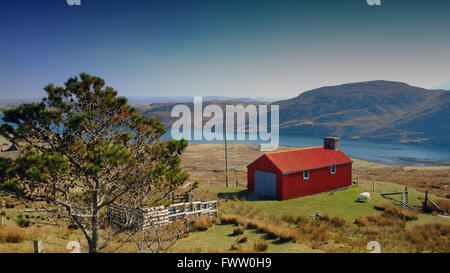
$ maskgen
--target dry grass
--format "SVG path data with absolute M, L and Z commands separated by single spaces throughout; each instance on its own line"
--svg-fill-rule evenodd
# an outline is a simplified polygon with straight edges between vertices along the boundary
M 442 197 L 450 196 L 450 188 L 448 186 L 450 166 L 434 167 L 410 167 L 394 166 L 382 164 L 378 167 L 368 166 L 364 166 L 361 164 L 354 164 L 353 177 L 358 177 L 363 180 L 377 181 L 392 182 L 414 188 L 422 192 L 428 191 Z
M 240 244 L 246 243 L 248 240 L 247 236 L 241 236 L 243 237 L 238 237 L 236 240 L 237 243 Z
M 207 215 L 203 215 L 201 216 L 196 218 L 193 226 L 193 230 L 198 231 L 202 231 L 206 230 L 210 227 L 211 227 L 213 223 L 211 219 L 212 218 Z
M 366 227 L 362 229 L 362 232 L 367 235 L 376 235 L 380 234 L 382 230 L 378 227 L 370 226 L 368 227 Z
M 412 187 L 423 192 L 426 190 L 443 197 L 450 196 L 450 187 L 448 187 L 449 175 L 450 166 L 446 166 L 433 168 L 429 167 L 415 167 L 411 168 L 370 162 L 354 159 L 353 170 L 353 177 L 363 180 L 392 182 Z M 189 146 L 187 150 L 182 157 L 182 163 L 183 169 L 190 173 L 192 180 L 198 180 L 205 185 L 215 186 L 224 185 L 225 178 L 224 169 L 224 145 L 220 144 L 194 144 Z M 233 143 L 228 146 L 228 152 L 229 166 L 232 166 L 229 171 L 229 179 L 232 184 L 237 180 L 242 184 L 246 184 L 246 166 L 264 153 L 259 150 L 259 146 L 244 144 Z M 217 197 L 213 193 L 206 191 L 197 191 L 198 195 L 200 199 L 213 199 Z M 292 148 L 282 146 L 278 150 L 287 150 Z M 232 199 L 232 195 L 228 198 Z
M 344 227 L 346 224 L 346 220 L 344 218 L 340 217 L 333 217 L 330 222 L 333 226 L 338 227 Z
M 418 218 L 418 213 L 415 211 L 409 209 L 403 208 L 393 207 L 389 205 L 383 204 L 381 205 L 373 206 L 378 210 L 383 211 L 383 216 L 388 217 L 392 216 L 393 217 L 406 221 L 417 220 Z
M 408 239 L 412 241 L 415 245 L 418 251 L 446 252 L 446 253 L 450 252 L 450 224 L 446 223 L 436 223 L 432 224 L 426 224 L 418 226 L 415 226 L 407 230 Z
M 378 216 L 359 217 L 355 220 L 355 224 L 356 224 L 361 227 L 366 227 L 373 224 L 375 225 L 382 226 L 399 226 L 404 227 L 405 225 L 405 221 L 397 218 L 384 215 L 376 215 Z
M 2 224 L 0 231 L 0 242 L 5 243 L 20 243 L 24 241 L 26 239 L 27 235 L 26 229 L 18 226 L 14 224 L 7 223 L 3 225 Z
M 268 246 L 266 242 L 260 240 L 255 243 L 253 247 L 254 251 L 259 252 L 265 252 L 267 250 Z
M 266 238 L 272 238 L 279 239 L 276 244 L 286 241 L 300 242 L 313 248 L 333 252 L 364 252 L 368 240 L 379 240 L 383 247 L 382 252 L 400 252 L 425 251 L 449 252 L 448 247 L 448 235 L 442 227 L 425 226 L 418 228 L 405 229 L 405 220 L 414 219 L 414 213 L 406 212 L 400 209 L 389 209 L 383 208 L 383 214 L 379 216 L 365 217 L 360 217 L 356 221 L 360 227 L 347 223 L 339 217 L 330 217 L 326 214 L 322 221 L 314 220 L 304 216 L 287 213 L 281 216 L 273 217 L 263 209 L 242 202 L 241 193 L 225 195 L 219 199 L 228 198 L 226 205 L 230 210 L 226 213 L 238 213 L 239 215 L 223 215 L 218 222 L 240 225 L 245 228 L 251 228 L 265 233 Z M 183 156 L 182 166 L 185 170 L 191 174 L 191 180 L 200 180 L 200 188 L 195 191 L 196 199 L 218 199 L 216 187 L 224 184 L 225 176 L 223 171 L 224 161 L 224 154 L 223 145 L 218 144 L 190 145 L 187 152 Z M 393 182 L 410 185 L 421 190 L 427 189 L 441 195 L 450 194 L 450 188 L 445 186 L 448 182 L 448 166 L 441 169 L 404 168 L 381 165 L 377 167 L 360 166 L 354 165 L 354 173 L 359 173 L 359 179 Z M 79 230 L 70 231 L 64 227 L 46 226 L 42 225 L 39 227 L 33 225 L 25 229 L 25 237 L 18 235 L 19 239 L 24 238 L 23 244 L 11 244 L 3 251 L 14 252 L 28 252 L 33 250 L 29 240 L 40 239 L 50 243 L 45 245 L 46 251 L 65 252 L 66 238 L 72 239 L 83 238 Z M 233 186 L 236 179 L 241 184 L 246 184 L 246 173 L 245 166 L 262 154 L 256 146 L 241 144 L 229 144 L 230 182 Z M 249 252 L 260 251 L 252 248 L 253 242 L 249 233 L 249 239 L 247 250 L 237 241 L 245 238 L 241 236 L 236 237 L 237 252 Z M 195 224 L 197 230 L 214 230 L 209 228 L 212 224 L 211 219 L 200 219 Z M 188 252 L 201 252 L 206 249 L 214 251 L 210 248 L 203 245 L 204 249 L 193 244 L 189 247 Z M 4 228 L 0 228 L 0 242 L 5 236 Z M 359 215 L 369 215 L 361 213 L 346 219 L 348 223 Z M 439 206 L 446 208 L 448 214 L 448 206 L 435 199 Z M 62 246 L 51 248 L 55 242 Z M 331 212 L 330 215 L 345 215 Z M 13 203 L 18 207 L 17 201 L 12 199 Z M 224 232 L 229 235 L 230 227 Z M 225 245 L 224 249 L 228 248 L 231 242 Z M 16 213 L 9 215 L 12 220 Z M 433 181 L 433 184 L 426 184 L 427 181 Z M 112 243 L 118 244 L 116 240 Z
M 238 235 L 242 235 L 244 233 L 245 229 L 243 226 L 239 225 L 239 226 L 233 229 L 233 233 L 231 234 L 238 236 Z
M 290 241 L 314 244 L 315 241 L 322 242 L 326 242 L 330 240 L 332 236 L 328 229 L 326 221 L 308 222 L 304 220 L 299 221 L 303 223 L 296 228 L 287 227 L 270 223 L 257 219 L 249 219 L 236 215 L 222 215 L 220 218 L 222 224 L 234 224 L 251 229 L 255 229 L 258 231 L 266 234 L 266 239 L 270 240 L 274 239 L 278 239 L 282 242 L 288 242 Z
M 357 217 L 359 218 L 355 219 L 355 224 L 356 224 L 361 227 L 365 227 L 370 225 L 370 223 L 367 217 Z
M 301 225 L 305 225 L 309 223 L 309 219 L 306 217 L 302 215 L 287 214 L 283 214 L 281 217 L 282 220 L 290 224 Z
M 427 207 L 430 211 L 435 212 L 450 214 L 450 200 L 440 199 L 437 200 L 433 200 L 436 204 L 437 205 L 439 206 L 440 210 L 438 209 L 434 206 L 430 204 L 427 205 Z M 424 200 L 422 204 L 423 206 L 424 204 Z

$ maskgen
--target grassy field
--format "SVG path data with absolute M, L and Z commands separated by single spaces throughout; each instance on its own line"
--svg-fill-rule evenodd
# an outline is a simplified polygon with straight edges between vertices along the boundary
M 196 200 L 211 200 L 215 199 L 219 201 L 219 219 L 233 214 L 243 221 L 258 221 L 269 230 L 278 230 L 294 234 L 295 239 L 283 240 L 274 236 L 270 237 L 265 229 L 246 228 L 243 235 L 237 236 L 231 235 L 236 224 L 218 221 L 206 230 L 193 232 L 176 243 L 171 252 L 255 252 L 254 245 L 260 241 L 267 245 L 267 252 L 367 252 L 366 245 L 368 241 L 377 240 L 382 244 L 382 250 L 386 252 L 420 252 L 425 251 L 450 252 L 450 219 L 420 213 L 412 220 L 401 219 L 396 215 L 387 215 L 373 207 L 386 204 L 393 207 L 398 207 L 398 203 L 381 197 L 381 193 L 404 191 L 405 185 L 409 186 L 409 201 L 411 205 L 420 206 L 424 197 L 424 189 L 432 192 L 429 196 L 434 200 L 444 200 L 448 189 L 450 167 L 405 167 L 355 160 L 353 166 L 353 180 L 359 182 L 348 189 L 330 193 L 325 193 L 282 201 L 272 200 L 248 193 L 245 186 L 246 182 L 246 166 L 263 153 L 255 146 L 240 144 L 231 144 L 229 149 L 230 187 L 225 187 L 225 175 L 223 171 L 224 155 L 223 145 L 217 144 L 190 145 L 182 160 L 183 167 L 190 175 L 192 181 L 199 181 L 199 186 L 194 192 Z M 6 209 L 7 223 L 0 228 L 0 252 L 33 252 L 32 240 L 44 240 L 46 252 L 68 252 L 65 247 L 69 240 L 85 242 L 80 230 L 71 230 L 67 228 L 67 222 L 62 221 L 56 226 L 46 214 L 28 214 L 29 219 L 35 223 L 27 228 L 19 228 L 14 221 L 20 209 L 39 208 L 45 204 L 23 202 L 10 197 L 0 196 L 0 198 L 16 206 Z M 371 192 L 371 200 L 367 203 L 356 203 L 357 196 L 362 192 Z M 114 251 L 121 243 L 120 238 L 113 241 L 105 251 Z M 126 243 L 119 252 L 135 252 L 136 248 Z M 311 216 L 317 213 L 329 219 L 316 221 Z M 241 243 L 235 241 L 246 236 L 246 241 Z M 336 226 L 334 220 L 345 224 Z M 281 150 L 290 149 L 281 146 Z M 242 186 L 235 186 L 236 181 Z M 358 225 L 354 222 L 359 219 Z
M 382 212 L 374 209 L 375 205 L 387 204 L 393 206 L 398 206 L 396 202 L 381 197 L 380 193 L 403 190 L 403 186 L 397 184 L 382 182 L 375 183 L 375 192 L 371 192 L 371 200 L 367 203 L 357 203 L 356 199 L 360 192 L 372 190 L 372 183 L 368 181 L 360 181 L 359 185 L 348 189 L 331 193 L 325 193 L 283 201 L 269 200 L 259 196 L 246 193 L 246 189 L 242 187 L 233 187 L 229 188 L 219 187 L 210 188 L 209 193 L 215 192 L 220 199 L 220 214 L 225 215 L 238 215 L 252 219 L 260 219 L 278 226 L 293 226 L 284 220 L 288 216 L 302 216 L 307 218 L 318 213 L 326 216 L 343 218 L 347 224 L 345 228 L 329 228 L 329 232 L 337 238 L 341 236 L 347 236 L 354 239 L 345 240 L 355 240 L 355 248 L 343 248 L 343 252 L 366 252 L 364 243 L 376 239 L 386 243 L 387 251 L 392 252 L 407 252 L 416 251 L 413 245 L 406 240 L 405 234 L 409 228 L 427 223 L 437 223 L 450 224 L 450 219 L 422 214 L 417 214 L 417 220 L 406 221 L 401 229 L 395 231 L 402 236 L 394 239 L 401 240 L 397 244 L 389 245 L 390 236 L 385 233 L 390 233 L 391 227 L 382 227 L 377 236 L 365 234 L 366 229 L 358 227 L 354 221 L 359 217 L 376 216 L 381 217 Z M 206 231 L 193 233 L 187 238 L 180 240 L 172 251 L 179 252 L 206 252 L 210 251 L 219 252 L 231 251 L 230 247 L 236 239 L 231 235 L 234 225 L 215 225 Z M 340 246 L 335 240 L 316 246 L 301 242 L 293 243 L 273 239 L 268 241 L 268 252 L 302 252 L 339 251 Z M 258 240 L 264 240 L 264 235 L 254 230 L 246 229 L 248 242 L 243 249 L 247 249 Z M 410 202 L 415 205 L 420 205 L 424 193 L 409 188 Z M 430 198 L 440 198 L 430 194 Z
M 200 232 L 193 232 L 186 238 L 179 240 L 171 251 L 172 252 L 222 252 L 234 252 L 229 248 L 235 243 L 238 238 L 247 237 L 247 242 L 240 244 L 240 246 L 244 249 L 240 251 L 253 251 L 254 244 L 259 241 L 264 241 L 268 244 L 267 252 L 274 253 L 305 253 L 324 252 L 322 251 L 313 249 L 303 244 L 291 242 L 282 243 L 277 239 L 267 239 L 264 233 L 259 232 L 255 230 L 245 230 L 244 234 L 239 237 L 232 234 L 235 227 L 235 225 L 214 225 L 206 231 Z

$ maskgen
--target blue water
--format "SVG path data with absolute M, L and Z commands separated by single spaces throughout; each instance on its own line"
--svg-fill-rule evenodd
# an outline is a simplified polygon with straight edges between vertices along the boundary
M 351 157 L 371 161 L 414 166 L 450 165 L 450 145 L 416 144 L 397 144 L 358 140 L 348 139 L 341 139 L 341 150 Z M 306 147 L 319 146 L 323 144 L 323 139 L 319 137 L 313 137 L 294 135 L 283 135 L 280 135 L 280 146 L 300 147 Z M 243 143 L 259 145 L 259 141 L 251 141 L 247 140 L 243 141 L 234 140 L 229 143 Z M 194 144 L 205 143 L 223 143 L 223 141 L 214 141 L 210 142 L 205 140 L 200 141 L 190 141 L 188 142 Z M 170 133 L 170 128 L 168 128 L 168 132 L 162 139 L 167 139 L 171 138 Z M 3 122 L 0 114 L 0 124 Z
M 450 145 L 416 144 L 417 143 L 407 144 L 398 144 L 359 140 L 349 139 L 341 139 L 340 147 L 342 151 L 346 153 L 350 157 L 369 161 L 412 166 L 429 166 L 450 165 Z M 282 134 L 280 137 L 280 146 L 286 146 L 299 148 L 308 147 L 319 146 L 323 145 L 323 138 L 319 137 L 314 137 Z M 243 143 L 259 145 L 259 141 L 240 141 L 234 140 L 228 142 L 235 143 Z M 223 141 L 214 141 L 210 142 L 203 140 L 199 141 L 188 141 L 193 144 L 210 143 L 223 143 Z M 170 129 L 164 139 L 170 138 Z
M 341 139 L 341 150 L 351 157 L 372 161 L 397 164 L 419 166 L 444 165 L 450 165 L 450 145 L 415 144 L 417 143 L 407 144 L 397 144 L 358 140 L 346 139 Z M 280 135 L 280 145 L 295 147 L 299 147 L 318 146 L 323 144 L 322 138 L 316 137 L 309 137 L 290 135 Z

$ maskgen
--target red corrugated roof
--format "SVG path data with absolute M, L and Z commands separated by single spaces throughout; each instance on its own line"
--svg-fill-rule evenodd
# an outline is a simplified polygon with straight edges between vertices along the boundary
M 284 151 L 266 153 L 265 156 L 283 173 L 296 172 L 320 168 L 335 165 L 343 164 L 353 162 L 346 154 L 339 150 L 326 149 L 322 146 L 316 147 L 295 149 Z

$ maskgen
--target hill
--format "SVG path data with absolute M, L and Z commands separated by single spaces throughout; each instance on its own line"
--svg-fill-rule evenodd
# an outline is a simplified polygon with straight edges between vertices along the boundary
M 171 118 L 171 111 L 174 106 L 181 103 L 179 102 L 173 102 L 171 103 L 153 103 L 149 105 L 136 107 L 138 111 L 148 117 L 154 117 L 165 124 L 170 126 L 174 122 L 179 118 Z M 203 109 L 210 104 L 214 104 L 220 106 L 225 113 L 225 105 L 241 105 L 246 106 L 249 104 L 257 105 L 264 104 L 269 104 L 265 102 L 255 101 L 245 101 L 237 99 L 223 100 L 207 100 L 203 99 L 202 105 Z M 191 102 L 183 102 L 182 104 L 187 106 L 191 109 L 191 113 L 193 113 L 194 105 L 191 97 Z M 211 118 L 203 118 L 204 122 L 205 122 Z
M 450 143 L 450 91 L 440 90 L 432 90 L 411 86 L 402 82 L 379 81 L 371 81 L 324 87 L 304 92 L 295 98 L 273 102 L 280 107 L 280 132 L 286 134 L 298 134 L 304 136 L 315 136 L 322 137 L 326 135 L 348 138 L 395 142 L 427 142 L 435 144 Z M 170 118 L 170 111 L 178 102 L 171 103 L 155 103 L 138 107 L 138 111 L 148 116 L 153 116 L 170 126 L 177 118 Z M 209 100 L 203 102 L 203 108 L 212 103 L 220 105 L 223 110 L 225 105 L 250 104 L 265 104 L 264 102 L 244 101 L 236 100 Z M 185 103 L 192 111 L 194 103 Z
M 316 136 L 332 135 L 350 138 L 359 138 L 398 142 L 421 142 L 448 143 L 450 134 L 450 92 L 442 90 L 429 90 L 398 82 L 380 81 L 372 81 L 325 87 L 305 92 L 297 97 L 287 100 L 275 102 L 280 105 L 280 132 Z

